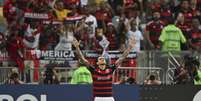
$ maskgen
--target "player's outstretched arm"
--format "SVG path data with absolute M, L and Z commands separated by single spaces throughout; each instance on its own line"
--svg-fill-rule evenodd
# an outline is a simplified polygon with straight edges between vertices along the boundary
M 136 43 L 135 37 L 133 35 L 129 40 L 128 47 L 123 53 L 122 55 L 115 63 L 117 67 L 120 65 L 129 54 L 132 49 Z
M 79 59 L 80 59 L 85 63 L 83 64 L 89 65 L 89 63 L 87 59 L 86 60 L 82 53 L 79 47 L 80 43 L 80 41 L 79 43 L 75 37 L 73 40 L 73 44 L 72 42 L 73 45 L 76 49 L 76 54 L 78 55 Z

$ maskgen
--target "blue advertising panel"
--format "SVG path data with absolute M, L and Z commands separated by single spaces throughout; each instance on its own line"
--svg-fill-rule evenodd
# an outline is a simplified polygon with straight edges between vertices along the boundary
M 92 87 L 89 85 L 1 85 L 0 88 L 0 101 L 92 101 L 93 96 L 92 91 Z M 115 101 L 125 101 L 126 98 L 126 101 L 139 101 L 138 98 L 138 88 L 137 86 L 121 85 L 115 85 L 113 90 Z

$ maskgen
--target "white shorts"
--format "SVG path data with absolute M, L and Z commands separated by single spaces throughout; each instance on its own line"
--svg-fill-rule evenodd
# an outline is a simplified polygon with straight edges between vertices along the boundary
M 115 101 L 113 97 L 95 97 L 95 100 L 93 101 Z

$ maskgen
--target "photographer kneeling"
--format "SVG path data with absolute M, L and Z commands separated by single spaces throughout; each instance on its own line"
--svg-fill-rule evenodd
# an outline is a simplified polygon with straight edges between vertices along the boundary
M 185 66 L 188 70 L 188 72 L 192 82 L 193 82 L 194 85 L 201 85 L 201 71 L 199 69 L 200 64 L 199 60 L 193 57 L 189 57 L 188 57 L 186 62 L 185 60 Z

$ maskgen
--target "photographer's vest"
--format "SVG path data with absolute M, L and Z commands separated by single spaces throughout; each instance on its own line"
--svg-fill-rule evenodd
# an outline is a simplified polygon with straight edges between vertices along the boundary
M 194 85 L 201 85 L 201 71 L 198 70 L 198 74 L 197 74 L 199 78 L 199 80 L 198 81 L 194 80 Z

